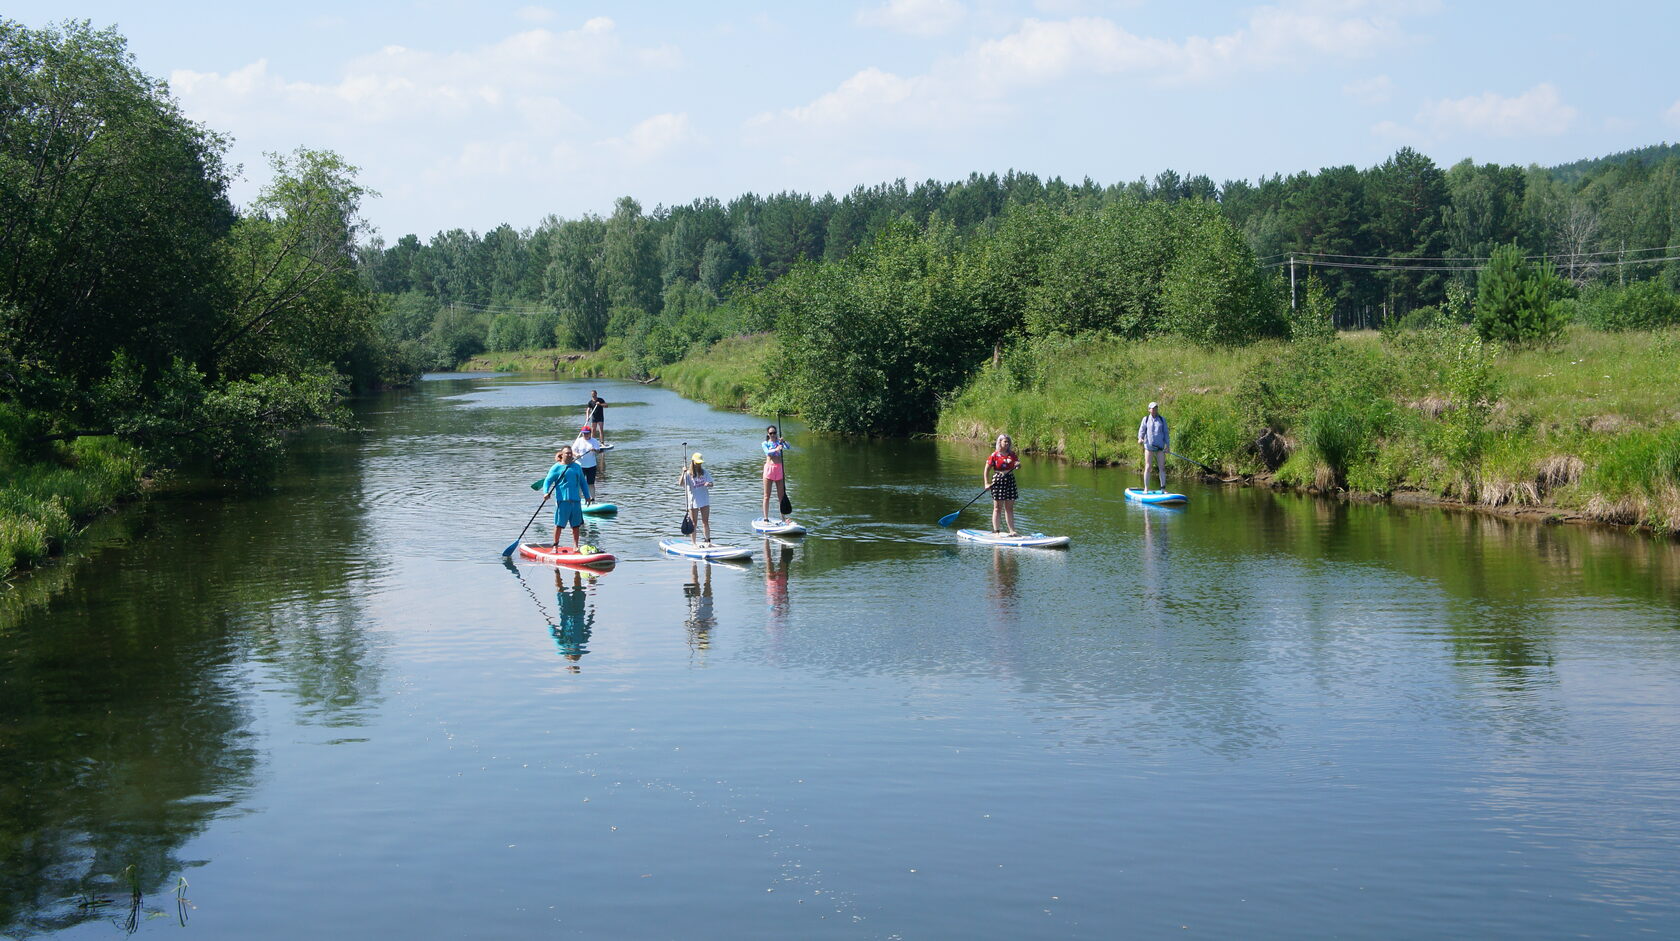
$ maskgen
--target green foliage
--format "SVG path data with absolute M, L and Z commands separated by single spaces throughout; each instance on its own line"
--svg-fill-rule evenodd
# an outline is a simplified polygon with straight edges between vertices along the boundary
M 944 232 L 935 227 L 924 233 L 907 223 L 884 230 L 876 242 L 840 263 L 799 265 L 774 286 L 782 311 L 778 330 L 787 365 L 790 389 L 810 427 L 822 430 L 902 433 L 932 428 L 941 398 L 959 385 L 989 348 L 989 338 L 975 328 L 973 289 L 961 260 L 948 251 Z
M 1279 307 L 1279 296 L 1259 269 L 1246 242 L 1211 202 L 1187 201 L 1174 206 L 1179 237 L 1175 241 L 1172 260 L 1164 272 L 1159 289 L 1162 322 L 1165 329 L 1205 346 L 1234 345 L 1267 336 L 1281 336 L 1286 328 Z
M 1487 442 L 1489 417 L 1500 396 L 1500 383 L 1494 369 L 1498 349 L 1470 331 L 1452 331 L 1446 339 L 1457 341 L 1444 344 L 1444 387 L 1449 399 L 1449 406 L 1439 427 L 1440 449 L 1452 466 L 1469 476 L 1478 468 Z
M 1307 343 L 1323 343 L 1335 339 L 1335 329 L 1333 321 L 1333 302 L 1324 281 L 1314 272 L 1309 272 L 1303 287 L 1302 296 L 1298 304 L 1286 312 L 1288 331 L 1291 341 Z M 1276 293 L 1281 294 L 1281 286 Z
M 1475 323 L 1477 331 L 1484 340 L 1521 344 L 1553 341 L 1558 337 L 1564 325 L 1564 308 L 1559 303 L 1567 289 L 1549 261 L 1537 265 L 1524 259 L 1516 246 L 1512 244 L 1497 248 L 1478 280 L 1475 308 Z
M 1680 324 L 1680 296 L 1657 281 L 1641 281 L 1629 285 L 1624 288 L 1606 287 L 1590 294 L 1582 300 L 1580 307 L 1582 321 L 1593 327 L 1604 330 L 1647 330 Z

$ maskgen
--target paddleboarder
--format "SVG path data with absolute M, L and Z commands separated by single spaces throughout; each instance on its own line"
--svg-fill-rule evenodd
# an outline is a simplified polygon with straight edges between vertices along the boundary
M 599 443 L 594 437 L 591 425 L 585 425 L 580 428 L 578 436 L 571 445 L 578 465 L 582 470 L 592 491 L 596 482 L 598 463 Z M 587 502 L 593 502 L 592 498 Z
M 1160 415 L 1157 401 L 1148 404 L 1148 412 L 1140 424 L 1137 440 L 1143 449 L 1144 462 L 1143 467 L 1143 489 L 1147 492 L 1151 461 L 1157 466 L 1161 490 L 1165 490 L 1166 478 L 1165 457 L 1170 447 L 1170 439 L 1166 420 Z
M 551 467 L 542 484 L 542 490 L 552 490 L 555 500 L 554 529 L 554 545 L 559 547 L 562 530 L 567 526 L 572 527 L 574 548 L 581 544 L 581 529 L 583 525 L 582 500 L 593 498 L 587 477 L 576 462 L 572 446 L 564 445 L 556 454 L 556 463 Z
M 704 530 L 704 543 L 709 546 L 712 542 L 709 525 L 709 493 L 714 484 L 714 479 L 704 467 L 702 453 L 694 452 L 688 467 L 679 477 L 679 484 L 688 490 L 690 515 L 693 526 L 693 543 L 700 546 L 702 527 Z
M 587 420 L 593 427 L 593 432 L 598 442 L 604 443 L 604 413 L 607 402 L 601 398 L 596 390 L 592 390 L 590 399 L 586 407 Z
M 763 511 L 760 519 L 770 520 L 770 502 L 773 485 L 778 490 L 781 503 L 787 503 L 784 457 L 785 453 L 791 449 L 791 445 L 779 435 L 779 429 L 774 425 L 769 425 L 762 446 L 765 458 L 762 474 L 763 482 Z M 784 512 L 779 520 L 784 524 L 790 521 Z
M 983 470 L 983 483 L 991 492 L 993 499 L 992 521 L 992 532 L 1005 532 L 1011 536 L 1017 536 L 1012 512 L 1018 495 L 1014 472 L 1020 465 L 1020 461 L 1014 450 L 1011 437 L 1005 433 L 997 436 L 994 452 L 989 456 Z M 1007 530 L 1001 530 L 998 525 L 1000 508 L 1007 526 Z

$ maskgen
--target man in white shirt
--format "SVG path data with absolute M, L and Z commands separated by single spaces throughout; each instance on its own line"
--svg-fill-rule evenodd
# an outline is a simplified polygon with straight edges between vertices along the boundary
M 577 463 L 583 471 L 592 494 L 598 469 L 598 454 L 601 449 L 593 434 L 591 425 L 585 425 L 580 428 L 579 434 L 572 444 Z

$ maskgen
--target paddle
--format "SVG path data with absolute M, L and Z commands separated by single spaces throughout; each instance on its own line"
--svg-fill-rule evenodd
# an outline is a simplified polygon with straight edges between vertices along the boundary
M 1217 470 L 1205 464 L 1183 456 L 1169 450 L 1165 453 L 1201 467 L 1210 473 L 1216 475 L 1220 473 Z
M 693 534 L 695 527 L 693 516 L 692 493 L 687 484 L 684 482 L 686 508 L 680 529 L 682 535 L 689 536 Z M 687 443 L 683 442 L 683 456 L 685 467 L 685 474 L 691 465 Z
M 944 527 L 948 527 L 953 524 L 960 514 L 980 498 L 990 491 L 992 485 L 989 484 L 973 498 L 959 510 L 942 517 L 938 521 L 938 525 Z M 996 483 L 995 477 L 993 483 Z
M 544 491 L 542 499 L 530 518 L 522 529 L 518 537 L 503 550 L 501 554 L 504 558 L 510 557 L 515 552 L 529 527 L 536 517 L 541 511 L 553 489 L 552 487 Z M 533 489 L 541 485 L 541 481 L 533 483 Z
M 787 494 L 786 467 L 786 449 L 782 453 L 783 479 L 781 483 L 781 497 L 779 507 L 781 515 L 785 518 L 792 512 L 793 507 L 790 499 Z M 778 411 L 776 427 L 779 439 L 785 440 L 782 434 L 780 413 Z

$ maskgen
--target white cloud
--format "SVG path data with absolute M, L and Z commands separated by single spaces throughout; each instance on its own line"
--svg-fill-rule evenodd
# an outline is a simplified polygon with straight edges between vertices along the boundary
M 855 17 L 859 24 L 922 36 L 933 36 L 948 32 L 964 19 L 967 11 L 958 0 L 887 0 L 878 6 L 860 10 Z
M 682 146 L 696 140 L 697 136 L 687 115 L 679 113 L 665 113 L 650 117 L 638 123 L 623 137 L 601 141 L 602 146 L 620 155 L 623 159 L 633 163 L 649 163 Z
M 1347 97 L 1366 105 L 1384 104 L 1391 99 L 1393 92 L 1393 82 L 1385 73 L 1372 78 L 1348 83 L 1343 86 L 1342 93 Z
M 682 60 L 673 46 L 637 46 L 625 41 L 613 21 L 602 16 L 567 30 L 530 27 L 483 46 L 442 51 L 390 45 L 349 59 L 327 80 L 282 75 L 265 59 L 225 73 L 178 71 L 170 76 L 171 88 L 191 117 L 234 136 L 233 161 L 260 168 L 260 152 L 305 146 L 335 149 L 351 163 L 370 168 L 362 182 L 386 194 L 387 200 L 467 207 L 497 187 L 522 186 L 535 191 L 560 186 L 558 169 L 598 179 L 619 166 L 652 164 L 695 136 L 686 114 L 660 114 L 605 142 L 602 127 L 586 115 L 602 115 L 602 88 L 675 68 Z M 244 181 L 234 188 L 235 199 L 249 198 L 256 184 Z
M 1427 102 L 1418 112 L 1417 124 L 1436 138 L 1464 134 L 1493 137 L 1555 136 L 1568 130 L 1580 112 L 1563 101 L 1556 87 L 1548 83 L 1541 83 L 1515 97 L 1507 97 L 1491 91 L 1476 96 Z
M 1664 116 L 1666 121 L 1672 125 L 1680 126 L 1680 100 L 1676 100 L 1676 102 L 1666 111 Z
M 757 116 L 748 125 L 762 133 L 775 129 L 832 132 L 850 127 L 919 125 L 946 127 L 993 118 L 1010 112 L 1012 99 L 1025 90 L 1088 76 L 1130 76 L 1145 82 L 1176 84 L 1211 81 L 1256 70 L 1301 67 L 1316 58 L 1359 59 L 1399 39 L 1398 14 L 1409 6 L 1347 0 L 1305 0 L 1255 9 L 1241 27 L 1225 34 L 1171 39 L 1134 34 L 1107 17 L 1078 17 L 1060 20 L 1024 19 L 1005 35 L 976 44 L 962 54 L 935 64 L 925 74 L 906 77 L 872 67 L 859 71 L 832 90 L 805 104 Z

